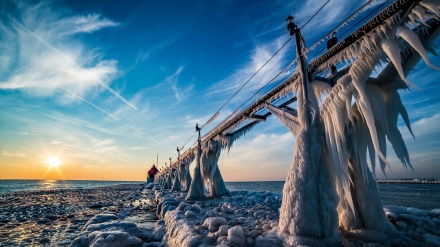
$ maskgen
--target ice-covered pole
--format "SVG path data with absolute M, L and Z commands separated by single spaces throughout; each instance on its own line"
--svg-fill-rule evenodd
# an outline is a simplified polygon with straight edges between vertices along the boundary
M 173 187 L 172 185 L 171 191 L 181 191 L 181 186 L 180 175 L 181 171 L 179 162 L 178 159 L 176 163 L 177 165 L 176 170 L 173 182 Z M 171 156 L 170 159 L 170 164 L 171 162 Z M 179 156 L 178 157 L 179 159 Z
M 301 94 L 303 102 L 302 107 L 303 105 L 303 110 L 299 112 L 299 116 L 304 124 L 303 128 L 307 131 L 310 127 L 311 123 L 311 115 L 310 102 L 308 92 L 308 85 L 309 83 L 307 70 L 306 66 L 306 62 L 304 60 L 304 56 L 302 46 L 301 44 L 302 38 L 299 28 L 294 24 L 292 15 L 287 18 L 288 23 L 287 26 L 289 32 L 291 36 L 295 34 L 296 47 L 296 51 L 298 62 L 298 66 L 300 67 L 301 85 Z
M 295 35 L 298 60 L 300 81 L 294 81 L 292 86 L 297 91 L 298 111 L 294 112 L 286 109 L 278 108 L 266 102 L 266 108 L 280 120 L 292 133 L 295 137 L 294 156 L 283 190 L 283 198 L 280 210 L 279 232 L 285 239 L 288 246 L 306 245 L 311 246 L 327 246 L 340 245 L 337 233 L 338 220 L 336 208 L 338 204 L 338 200 L 330 166 L 324 156 L 324 147 L 323 128 L 319 119 L 319 113 L 315 95 L 309 90 L 307 63 L 303 53 L 303 41 L 299 29 L 292 21 L 293 17 L 289 16 L 286 20 L 287 28 L 291 35 Z M 314 114 L 312 119 L 312 109 Z
M 193 200 L 200 199 L 204 197 L 204 185 L 200 169 L 201 151 L 202 153 L 201 144 L 201 133 L 200 135 L 201 127 L 200 129 L 197 123 L 196 126 L 196 130 L 198 133 L 198 142 L 196 158 L 196 165 L 194 169 L 194 179 L 190 186 L 186 200 Z

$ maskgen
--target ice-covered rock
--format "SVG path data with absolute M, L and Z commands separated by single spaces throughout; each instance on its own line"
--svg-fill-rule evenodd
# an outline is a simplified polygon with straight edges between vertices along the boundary
M 104 214 L 99 214 L 95 216 L 88 220 L 84 227 L 85 230 L 89 225 L 93 224 L 97 224 L 106 222 L 120 219 L 114 214 L 106 213 L 102 213 Z
M 229 242 L 231 247 L 232 246 L 244 246 L 246 242 L 245 240 L 246 240 L 244 235 L 243 228 L 240 226 L 236 226 L 231 228 L 228 230 L 228 235 L 227 239 Z
M 227 225 L 228 223 L 224 218 L 220 217 L 208 217 L 210 218 L 206 218 L 203 224 L 205 226 L 207 226 L 210 232 L 216 232 L 222 224 L 223 225 Z

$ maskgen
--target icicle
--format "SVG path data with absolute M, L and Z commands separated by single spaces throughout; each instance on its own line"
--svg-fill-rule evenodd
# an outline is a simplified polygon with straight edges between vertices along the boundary
M 301 126 L 299 122 L 297 114 L 289 111 L 285 109 L 281 109 L 275 106 L 266 103 L 265 105 L 266 109 L 270 111 L 273 114 L 296 136 Z
M 395 67 L 399 75 L 403 81 L 407 84 L 412 86 L 420 91 L 423 91 L 418 87 L 414 85 L 414 84 L 407 80 L 405 76 L 402 68 L 401 63 L 400 51 L 396 44 L 395 44 L 391 41 L 388 39 L 382 41 L 382 45 L 381 45 L 383 50 L 387 55 L 388 56 Z
M 202 127 L 202 128 L 214 121 L 220 113 L 220 111 L 218 111 L 205 123 Z
M 413 13 L 409 13 L 408 16 L 412 25 L 416 27 L 417 25 L 415 21 L 415 14 Z
M 228 147 L 228 153 L 230 149 L 235 141 L 244 136 L 250 131 L 254 128 L 253 127 L 257 125 L 260 121 L 255 121 L 251 123 L 232 133 L 232 137 L 229 138 L 227 142 L 227 145 L 223 145 L 223 147 Z
M 431 2 L 424 1 L 420 1 L 419 4 L 432 12 L 438 17 L 440 17 L 440 13 L 439 9 L 437 5 Z
M 427 19 L 434 19 L 438 21 L 440 21 L 440 19 L 437 15 L 429 13 L 426 13 L 425 15 Z
M 423 24 L 429 27 L 429 26 L 425 21 L 425 12 L 423 8 L 421 6 L 417 5 L 412 9 L 412 12 L 420 19 Z
M 416 33 L 415 34 L 412 30 L 405 26 L 400 26 L 397 30 L 398 35 L 399 35 L 415 49 L 421 56 L 427 65 L 431 68 L 438 70 L 440 70 L 440 68 L 436 67 L 437 66 L 432 65 L 426 52 L 421 42 Z

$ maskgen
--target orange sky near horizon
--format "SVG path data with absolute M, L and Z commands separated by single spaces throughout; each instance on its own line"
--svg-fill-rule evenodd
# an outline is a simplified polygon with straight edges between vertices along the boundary
M 35 162 L 30 161 L 17 163 L 7 162 L 0 162 L 0 179 L 26 179 L 49 180 L 97 180 L 120 181 L 144 181 L 147 171 L 147 166 L 142 167 L 138 166 L 129 167 L 119 166 L 116 164 L 109 164 L 105 166 L 99 165 L 80 165 L 61 161 L 61 164 L 57 167 L 51 167 L 44 161 L 39 161 Z

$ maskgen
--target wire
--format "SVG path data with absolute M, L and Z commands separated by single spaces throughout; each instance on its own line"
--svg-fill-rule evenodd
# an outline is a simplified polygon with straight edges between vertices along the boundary
M 218 112 L 228 103 L 237 95 L 239 91 L 255 77 L 258 72 L 259 72 L 278 54 L 293 37 L 292 35 L 291 37 L 272 55 L 253 75 L 234 93 L 218 110 L 215 114 Z
M 253 79 L 256 75 L 259 72 L 278 54 L 287 44 L 293 37 L 292 35 L 273 55 L 251 76 L 233 95 L 214 113 L 214 115 L 222 109 L 223 109 L 226 104 L 230 102 L 230 100 L 236 96 L 241 89 Z M 194 133 L 185 143 L 183 146 L 184 146 L 193 138 L 196 133 Z M 212 117 L 207 121 L 207 122 L 212 119 Z M 205 123 L 203 126 L 204 126 L 207 124 Z
M 323 37 L 325 37 L 329 36 L 331 34 L 340 27 L 341 27 L 343 23 L 344 23 L 353 17 L 357 14 L 363 9 L 371 3 L 372 2 L 377 0 L 370 0 L 367 2 L 359 8 L 351 15 L 344 20 L 335 28 L 330 32 Z M 386 0 L 387 3 L 388 0 Z
M 183 147 L 194 137 L 197 132 L 194 132 L 194 133 L 185 143 L 182 147 Z M 174 157 L 174 156 L 173 155 L 173 157 Z
M 240 92 L 242 88 L 250 82 L 256 75 L 258 73 L 280 52 L 287 44 L 293 37 L 293 35 L 266 61 L 242 86 L 214 113 L 214 115 L 202 126 L 204 126 L 221 110 Z M 257 91 L 248 99 L 238 107 L 238 109 L 244 105 L 262 90 L 268 85 L 272 82 L 283 73 L 286 69 L 285 69 L 277 75 Z M 322 5 L 315 13 L 300 29 L 301 29 L 308 25 L 312 19 L 316 17 L 318 14 L 331 0 L 327 0 L 327 2 Z M 184 146 L 194 137 L 195 133 L 194 133 L 183 146 Z M 280 81 L 283 81 L 294 72 L 292 71 L 289 75 L 284 78 Z M 270 89 L 272 90 L 275 86 Z M 287 68 L 291 66 L 290 64 Z M 276 84 L 276 86 L 278 85 L 280 84 Z
M 381 4 L 366 16 L 360 20 L 354 25 L 349 29 L 344 32 L 344 33 L 339 36 L 340 37 L 341 37 L 351 30 L 355 27 L 361 22 L 371 15 L 377 10 L 387 3 L 388 2 L 390 1 L 388 0 L 386 1 Z
M 240 90 L 264 67 L 268 63 L 278 54 L 280 50 L 284 48 L 287 43 L 293 38 L 293 34 L 277 51 L 273 54 L 271 58 L 264 63 L 245 83 L 225 102 L 215 114 L 221 110 Z M 327 2 L 322 5 L 318 10 L 300 29 L 304 28 L 327 4 L 332 0 L 327 0 Z M 269 84 L 279 76 L 282 72 L 279 74 L 256 92 L 251 98 L 253 97 L 258 93 L 266 86 Z M 244 105 L 246 102 L 250 100 L 249 98 L 245 103 L 243 103 L 240 107 Z
M 320 11 L 331 1 L 329 0 L 324 4 L 320 7 L 320 8 L 307 22 L 301 27 L 299 28 L 301 29 L 305 27 Z
M 345 34 L 351 30 L 368 17 L 372 15 L 376 11 L 389 1 L 390 0 L 387 0 L 381 4 L 366 16 L 360 20 L 349 29 L 347 30 L 342 34 L 337 38 L 339 38 L 343 37 Z M 332 33 L 342 25 L 342 23 L 346 22 L 349 19 L 371 2 L 372 1 L 369 1 L 358 9 L 356 12 L 346 19 L 328 34 L 325 36 L 327 36 Z M 315 57 L 319 54 L 324 50 L 326 49 L 325 45 L 321 50 L 315 53 L 311 58 L 311 59 Z

